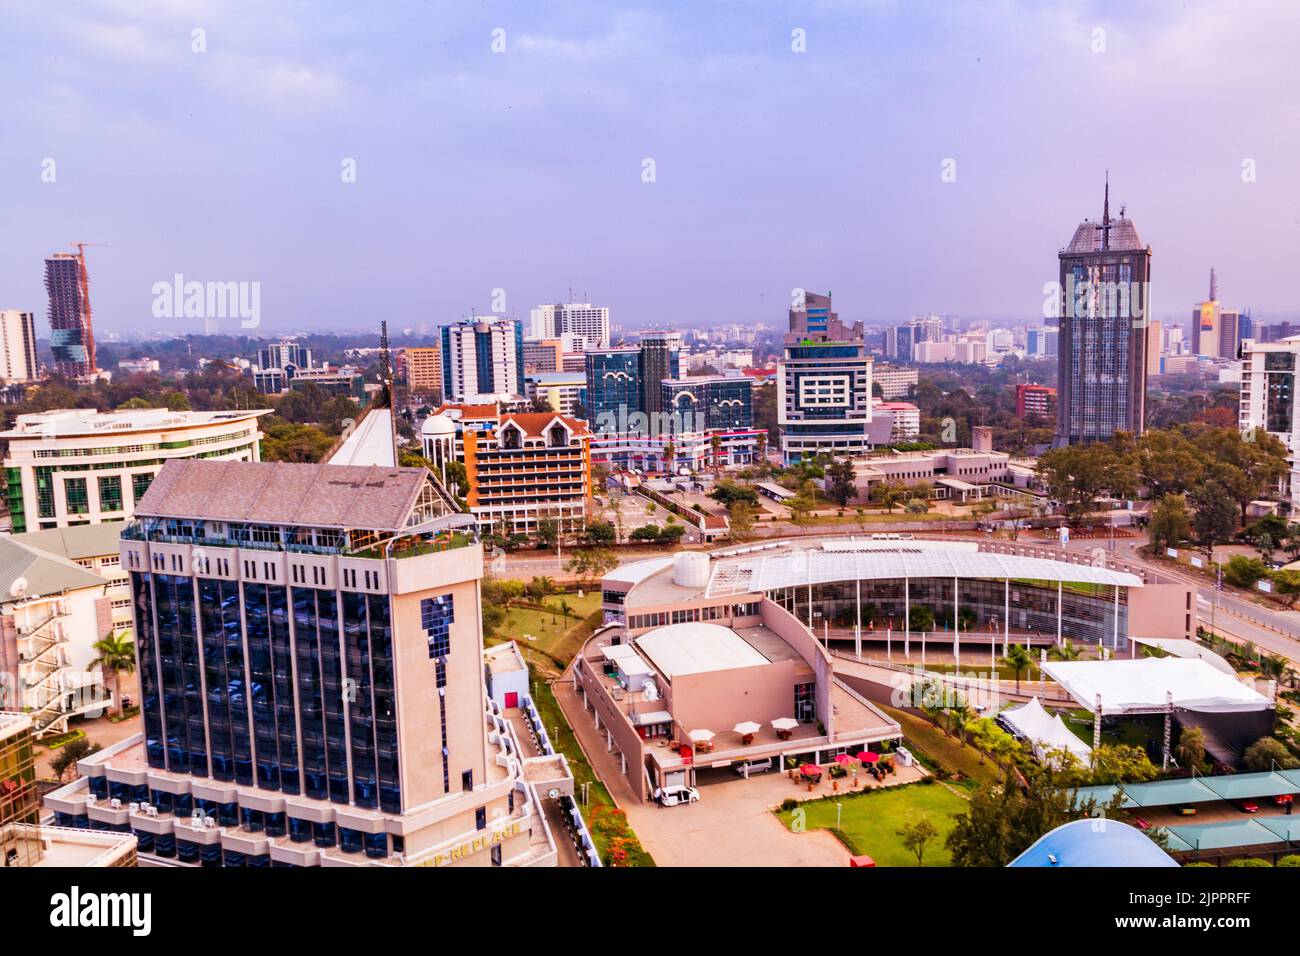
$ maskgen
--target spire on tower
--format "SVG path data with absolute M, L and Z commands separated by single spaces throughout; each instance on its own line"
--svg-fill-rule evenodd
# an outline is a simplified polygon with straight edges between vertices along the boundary
M 1213 266 L 1210 271 L 1209 301 L 1217 301 L 1217 278 Z
M 1104 203 L 1102 233 L 1102 249 L 1105 250 L 1109 249 L 1109 230 L 1110 226 L 1108 169 L 1105 174 L 1105 184 Z

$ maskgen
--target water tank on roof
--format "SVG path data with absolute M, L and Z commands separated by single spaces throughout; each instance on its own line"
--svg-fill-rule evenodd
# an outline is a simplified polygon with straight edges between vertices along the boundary
M 674 566 L 674 582 L 680 587 L 704 588 L 708 583 L 710 570 L 710 562 L 707 555 L 696 552 L 683 552 L 675 555 Z

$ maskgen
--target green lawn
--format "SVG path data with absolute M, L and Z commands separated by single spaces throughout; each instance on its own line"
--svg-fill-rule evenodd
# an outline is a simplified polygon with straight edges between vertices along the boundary
M 992 783 L 1000 779 L 1000 772 L 994 763 L 987 759 L 981 764 L 979 751 L 968 745 L 964 745 L 955 737 L 946 735 L 927 720 L 909 712 L 886 706 L 881 706 L 892 719 L 898 721 L 903 731 L 906 745 L 925 762 L 936 763 L 951 771 L 960 773 L 973 784 Z
M 542 664 L 544 669 L 556 677 L 593 630 L 599 619 L 600 594 L 597 590 L 579 597 L 575 594 L 554 595 L 546 599 L 545 604 L 550 610 L 544 611 L 534 607 L 514 606 L 507 613 L 505 621 L 494 638 L 487 640 L 488 645 L 514 639 L 530 662 Z M 570 605 L 570 613 L 567 621 L 558 609 L 561 599 Z
M 904 848 L 897 831 L 905 824 L 927 816 L 940 833 L 926 849 L 923 860 L 924 866 L 950 866 L 952 857 L 943 843 L 954 824 L 954 817 L 965 810 L 967 802 L 941 784 L 933 783 L 882 789 L 803 803 L 795 810 L 778 812 L 778 816 L 786 826 L 795 829 L 801 814 L 805 814 L 802 825 L 807 829 L 826 829 L 836 832 L 837 804 L 841 804 L 841 829 L 837 835 L 853 855 L 868 854 L 880 866 L 916 866 L 915 856 Z

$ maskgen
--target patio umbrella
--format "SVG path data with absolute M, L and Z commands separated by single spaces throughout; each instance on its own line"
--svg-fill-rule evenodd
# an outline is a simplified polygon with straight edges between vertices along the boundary
M 847 754 L 841 753 L 835 757 L 835 761 L 840 764 L 849 764 L 854 759 Z
M 712 739 L 716 735 L 711 730 L 705 729 L 697 729 L 689 732 L 689 738 L 694 742 L 706 742 Z
M 743 736 L 755 734 L 761 729 L 761 725 L 752 721 L 745 721 L 735 725 L 733 731 L 738 734 Z
M 880 756 L 878 753 L 868 751 L 864 751 L 857 754 L 857 759 L 865 764 L 869 764 L 877 762 Z
M 800 766 L 800 773 L 806 776 L 811 776 L 820 775 L 822 771 L 820 767 L 815 764 L 807 763 Z
M 784 717 L 775 719 L 770 722 L 772 727 L 777 730 L 793 730 L 798 726 L 798 722 L 795 718 Z

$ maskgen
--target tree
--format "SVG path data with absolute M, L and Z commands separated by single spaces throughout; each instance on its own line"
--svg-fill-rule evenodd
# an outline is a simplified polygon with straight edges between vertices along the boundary
M 751 535 L 755 523 L 756 509 L 751 505 L 743 501 L 734 501 L 728 509 L 728 513 L 731 537 L 735 540 L 740 541 L 748 540 Z
M 544 576 L 535 576 L 530 580 L 526 586 L 526 591 L 528 595 L 539 603 L 551 594 L 555 593 L 557 589 L 555 583 L 550 577 Z
M 904 848 L 915 855 L 918 867 L 923 865 L 923 856 L 929 844 L 938 837 L 939 833 L 937 828 L 928 817 L 923 816 L 918 819 L 903 826 L 897 833 L 901 837 Z
M 1243 754 L 1243 765 L 1246 769 L 1254 771 L 1266 771 L 1273 768 L 1274 762 L 1281 769 L 1296 769 L 1300 764 L 1284 743 L 1274 737 L 1263 737 L 1248 747 Z
M 1099 499 L 1107 492 L 1116 497 L 1128 497 L 1135 491 L 1138 483 L 1138 472 L 1133 456 L 1121 452 L 1126 440 L 1118 432 L 1115 442 L 1073 445 L 1048 451 L 1038 459 L 1038 472 L 1053 498 L 1061 503 L 1066 515 L 1072 519 L 1083 519 L 1097 510 Z
M 1094 785 L 1107 785 L 1119 783 L 1133 783 L 1149 781 L 1159 775 L 1159 771 L 1151 762 L 1143 748 L 1125 744 L 1101 745 L 1093 751 L 1091 772 L 1089 782 Z
M 857 494 L 856 477 L 856 472 L 852 461 L 846 457 L 833 462 L 827 469 L 827 495 L 842 508 Z
M 910 608 L 909 619 L 911 631 L 926 632 L 933 630 L 935 621 L 933 609 L 926 605 L 914 605 Z
M 722 461 L 723 440 L 720 434 L 714 433 L 710 439 L 715 478 L 721 474 Z
M 1023 645 L 1017 644 L 1011 646 L 1003 660 L 1015 673 L 1017 695 L 1020 691 L 1021 674 L 1032 665 L 1032 658 L 1029 652 Z
M 559 536 L 559 524 L 553 517 L 541 517 L 538 521 L 535 535 L 539 548 L 548 549 L 556 546 Z
M 123 632 L 112 631 L 91 646 L 97 656 L 87 666 L 87 671 L 99 667 L 111 677 L 118 716 L 123 715 L 123 709 L 120 688 L 120 674 L 124 672 L 128 674 L 134 673 L 136 662 L 134 641 Z
M 872 487 L 870 494 L 871 499 L 886 509 L 887 513 L 892 513 L 893 507 L 903 500 L 907 492 L 906 488 L 901 483 L 890 480 L 885 480 Z
M 586 544 L 596 546 L 601 546 L 615 543 L 616 533 L 614 526 L 607 521 L 594 521 L 587 524 L 583 532 L 583 539 Z
M 1048 650 L 1049 657 L 1063 661 L 1076 661 L 1080 659 L 1081 655 L 1081 649 L 1075 645 L 1067 638 L 1063 640 L 1059 646 L 1054 646 Z
M 1235 586 L 1243 588 L 1252 588 L 1256 582 L 1268 576 L 1269 572 L 1268 566 L 1261 560 L 1240 555 L 1233 555 L 1223 567 L 1223 575 L 1224 579 Z
M 1236 511 L 1231 494 L 1221 482 L 1211 479 L 1192 491 L 1189 498 L 1195 510 L 1193 525 L 1198 543 L 1211 555 L 1215 546 L 1231 538 L 1236 526 Z
M 926 502 L 918 498 L 912 498 L 906 502 L 905 507 L 906 512 L 913 515 L 918 515 L 927 513 L 929 509 Z
M 1149 526 L 1149 534 L 1152 547 L 1158 552 L 1162 553 L 1169 548 L 1175 548 L 1183 541 L 1191 537 L 1191 516 L 1188 510 L 1186 498 L 1181 494 L 1168 493 L 1164 495 L 1152 511 Z
M 72 740 L 56 750 L 54 754 L 50 759 L 50 767 L 59 782 L 64 783 L 69 769 L 75 770 L 77 762 L 97 752 L 101 749 L 100 745 L 92 742 L 84 736 Z
M 613 552 L 606 549 L 590 549 L 575 552 L 566 565 L 566 569 L 589 589 L 593 583 L 618 565 L 618 558 Z
M 729 508 L 734 502 L 741 501 L 754 506 L 758 506 L 758 495 L 754 488 L 743 486 L 729 480 L 719 480 L 709 497 Z
M 1199 769 L 1204 765 L 1206 755 L 1203 729 L 1198 727 L 1184 726 L 1180 733 L 1178 745 L 1175 749 L 1175 755 L 1181 765 L 1193 768 Z
M 1255 543 L 1258 551 L 1265 562 L 1271 562 L 1275 546 L 1273 539 L 1267 532 L 1262 532 L 1256 539 Z

